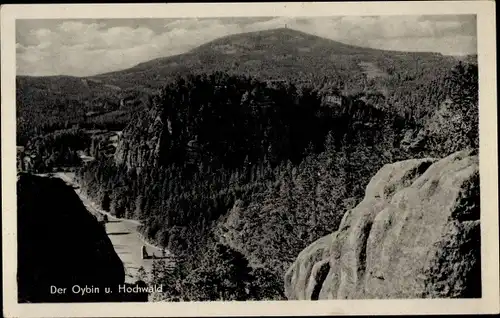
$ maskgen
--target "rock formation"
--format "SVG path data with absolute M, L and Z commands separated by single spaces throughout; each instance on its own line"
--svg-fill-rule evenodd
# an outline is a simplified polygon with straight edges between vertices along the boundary
M 96 218 L 89 213 L 72 188 L 59 179 L 21 174 L 17 183 L 18 208 L 17 212 L 18 264 L 17 276 L 18 286 L 18 299 L 19 303 L 62 302 L 135 301 L 147 301 L 147 295 L 117 293 L 119 286 L 125 284 L 125 271 L 123 265 L 105 231 Z M 104 287 L 112 287 L 113 294 L 105 294 Z M 56 288 L 66 288 L 64 293 L 56 292 Z M 84 295 L 81 291 L 88 291 Z
M 384 166 L 371 180 L 366 189 L 365 197 L 356 207 L 345 214 L 337 231 L 316 241 L 302 251 L 285 275 L 285 294 L 290 299 L 358 299 L 409 298 L 462 298 L 481 297 L 480 254 L 479 166 L 478 157 L 473 151 L 465 150 L 453 154 L 443 159 L 413 159 Z
M 170 140 L 170 131 L 164 128 L 164 123 L 162 119 L 163 115 L 159 107 L 153 107 L 145 112 L 144 116 L 139 116 L 125 128 L 121 136 L 118 137 L 116 151 L 114 156 L 116 164 L 125 164 L 129 169 L 134 168 L 139 170 L 146 165 L 157 165 L 160 157 L 160 147 L 168 148 Z

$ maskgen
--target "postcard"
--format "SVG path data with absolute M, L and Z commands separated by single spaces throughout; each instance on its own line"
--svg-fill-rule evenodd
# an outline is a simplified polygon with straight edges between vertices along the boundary
M 1 10 L 3 305 L 5 317 L 232 316 L 430 314 L 499 313 L 499 262 L 495 3 L 491 1 L 145 4 L 5 5 Z

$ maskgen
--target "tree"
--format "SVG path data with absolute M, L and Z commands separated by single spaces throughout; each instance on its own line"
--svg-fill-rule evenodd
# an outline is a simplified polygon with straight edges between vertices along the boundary
M 438 109 L 434 113 L 425 123 L 418 135 L 417 143 L 425 145 L 423 152 L 427 155 L 438 157 L 442 157 L 465 148 L 479 148 L 479 134 L 478 127 L 479 119 L 478 96 L 478 87 L 477 66 L 468 64 L 459 63 L 452 71 L 450 78 L 451 85 L 449 98 L 440 104 Z
M 111 203 L 111 201 L 109 191 L 105 191 L 101 204 L 101 208 L 105 211 L 110 211 Z
M 459 112 L 462 116 L 462 121 L 459 125 L 468 140 L 469 146 L 475 148 L 479 148 L 479 133 L 478 129 L 479 119 L 478 96 L 478 69 L 477 65 L 469 64 L 464 65 L 461 61 L 452 71 L 451 80 L 452 84 L 451 97 L 454 107 L 453 111 Z
M 283 292 L 283 281 L 279 276 L 263 267 L 258 267 L 251 270 L 252 278 L 249 289 L 249 300 L 282 300 L 286 299 Z
M 188 290 L 189 299 L 198 301 L 223 300 L 227 301 L 232 300 L 247 300 L 249 292 L 248 285 L 251 279 L 250 268 L 246 259 L 242 254 L 222 244 L 215 244 L 205 255 L 200 265 L 190 274 L 186 278 L 185 283 Z
M 147 282 L 148 279 L 147 274 L 143 266 L 140 266 L 138 270 L 137 269 L 136 279 L 142 281 Z

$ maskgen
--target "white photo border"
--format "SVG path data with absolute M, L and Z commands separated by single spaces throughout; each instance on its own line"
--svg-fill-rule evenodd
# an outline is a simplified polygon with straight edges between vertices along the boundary
M 499 286 L 498 180 L 497 143 L 496 56 L 495 2 L 491 1 L 406 1 L 400 2 L 286 3 L 261 3 L 153 4 L 7 5 L 1 7 L 1 109 L 2 207 L 3 287 L 4 315 L 8 317 L 72 317 L 177 316 L 266 316 L 289 315 L 353 315 L 408 314 L 485 314 L 498 313 L 500 305 Z M 479 79 L 480 133 L 481 242 L 482 268 L 482 299 L 354 300 L 284 301 L 153 303 L 87 303 L 51 304 L 18 304 L 16 275 L 17 267 L 16 210 L 16 106 L 15 91 L 16 62 L 15 19 L 73 19 L 219 17 L 294 16 L 322 16 L 413 15 L 477 14 L 477 28 Z

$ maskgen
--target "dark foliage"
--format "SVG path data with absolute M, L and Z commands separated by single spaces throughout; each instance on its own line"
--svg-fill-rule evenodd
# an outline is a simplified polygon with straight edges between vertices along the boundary
M 77 151 L 90 147 L 90 137 L 84 130 L 74 128 L 72 129 L 58 130 L 54 132 L 38 136 L 30 140 L 26 147 L 26 153 L 30 155 L 30 164 L 26 169 L 31 171 L 40 172 L 51 172 L 54 167 L 69 167 L 81 164 L 81 160 Z
M 76 126 L 85 129 L 97 129 L 122 130 L 131 119 L 134 113 L 142 108 L 150 91 L 134 90 L 124 90 L 120 88 L 87 78 L 81 78 L 65 76 L 39 77 L 17 76 L 16 81 L 16 91 L 17 131 L 16 136 L 18 145 L 26 145 L 31 138 L 62 129 L 66 129 Z

